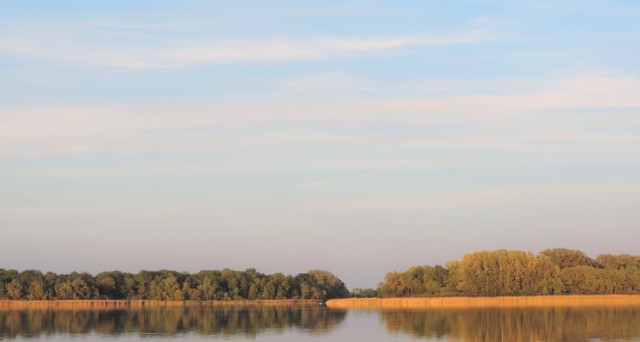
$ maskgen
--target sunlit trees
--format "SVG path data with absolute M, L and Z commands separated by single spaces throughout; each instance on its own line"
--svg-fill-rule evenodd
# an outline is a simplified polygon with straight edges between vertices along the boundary
M 65 300 L 69 300 L 74 299 L 74 292 L 73 288 L 69 282 L 65 281 L 55 285 L 55 297 L 56 299 Z
M 38 280 L 32 281 L 29 285 L 27 292 L 27 296 L 26 298 L 30 300 L 40 300 L 47 299 L 47 296 L 44 290 L 44 288 L 42 282 Z
M 551 266 L 548 259 L 540 260 L 531 253 L 512 250 L 499 250 L 478 252 L 465 255 L 462 259 L 459 266 L 460 278 L 458 289 L 464 293 L 476 295 L 496 296 L 501 295 L 528 295 L 539 294 L 544 283 L 544 277 L 548 275 Z
M 385 275 L 385 280 L 381 285 L 379 290 L 383 296 L 388 297 L 419 296 L 442 294 L 446 289 L 446 283 L 448 275 L 448 271 L 443 267 L 439 265 L 434 267 L 428 266 L 415 266 L 406 271 L 401 273 L 395 272 L 390 272 Z
M 262 294 L 262 299 L 286 299 L 290 288 L 290 284 L 289 281 L 285 275 L 281 273 L 276 273 L 269 277 L 269 278 L 265 284 Z
M 0 269 L 0 299 L 18 299 L 37 300 L 47 299 L 64 300 L 110 299 L 165 300 L 173 301 L 190 300 L 208 301 L 213 300 L 280 299 L 313 299 L 322 300 L 347 296 L 348 292 L 343 282 L 330 272 L 315 270 L 300 274 L 295 277 L 281 273 L 266 275 L 258 272 L 254 269 L 238 271 L 228 269 L 203 271 L 193 274 L 165 270 L 155 271 L 141 271 L 136 274 L 114 271 L 98 273 L 95 277 L 87 273 L 57 274 L 50 272 L 44 275 L 39 271 L 32 270 L 21 272 Z
M 413 297 L 426 296 L 500 296 L 582 294 L 640 294 L 640 256 L 603 254 L 593 260 L 581 251 L 557 248 L 545 250 L 537 255 L 528 252 L 509 250 L 483 251 L 466 254 L 458 261 L 448 262 L 445 266 L 435 265 L 414 266 L 403 272 L 388 272 L 376 291 L 352 291 L 351 296 Z M 251 268 L 244 271 L 230 270 L 205 270 L 192 274 L 167 270 L 153 271 L 141 271 L 136 274 L 113 271 L 99 273 L 95 276 L 85 273 L 56 274 L 51 272 L 44 274 L 36 270 L 17 271 L 0 269 L 0 299 L 25 300 L 51 299 L 56 300 L 115 299 L 160 300 L 197 300 L 201 301 L 220 300 L 305 299 L 323 300 L 346 297 L 350 294 L 344 283 L 332 273 L 324 270 L 313 270 L 293 276 L 280 273 L 265 275 Z
M 10 283 L 19 276 L 19 273 L 15 270 L 8 270 L 0 269 L 0 298 L 8 298 L 7 289 L 8 284 Z M 16 284 L 12 285 L 16 287 Z
M 197 286 L 198 294 L 199 299 L 207 301 L 216 299 L 215 294 L 216 290 L 219 286 L 217 283 L 213 281 L 211 277 L 207 275 L 203 279 L 199 285 Z
M 533 278 L 536 279 L 533 290 L 528 294 L 551 295 L 557 295 L 563 293 L 565 289 L 560 277 L 560 267 L 552 262 L 552 260 L 547 256 L 543 254 L 539 254 L 535 259 L 535 262 L 533 270 Z
M 480 251 L 464 255 L 461 260 L 447 263 L 446 267 L 438 266 L 420 266 L 412 267 L 403 272 L 388 272 L 378 289 L 380 294 L 385 297 L 401 297 L 451 295 L 496 296 L 583 294 L 627 294 L 640 293 L 640 256 L 622 255 L 602 255 L 593 260 L 581 251 L 560 248 L 546 250 L 537 255 L 523 251 L 511 250 Z
M 640 267 L 640 256 L 635 256 L 626 254 L 618 255 L 603 254 L 598 256 L 595 260 L 599 265 L 605 268 L 610 269 L 632 269 L 637 271 Z
M 539 253 L 547 256 L 551 259 L 553 263 L 557 265 L 561 268 L 573 267 L 578 266 L 586 266 L 593 267 L 597 265 L 596 261 L 587 256 L 585 253 L 580 251 L 562 248 L 557 248 L 553 249 L 547 249 Z
M 312 287 L 314 287 L 321 291 L 323 295 L 319 298 L 314 299 L 323 299 L 342 298 L 348 296 L 349 292 L 347 288 L 343 282 L 331 272 L 322 270 L 312 270 L 307 272 L 312 278 Z
M 95 293 L 92 288 L 84 280 L 81 276 L 76 273 L 72 273 L 72 274 L 59 280 L 54 288 L 55 292 L 55 299 L 66 300 L 81 300 L 92 299 L 94 293 L 97 294 L 97 288 Z
M 14 300 L 18 300 L 22 298 L 22 292 L 23 288 L 21 283 L 20 282 L 17 278 L 15 278 L 9 282 L 6 286 L 5 292 L 8 299 Z
M 73 295 L 73 299 L 77 299 L 84 300 L 92 298 L 92 289 L 81 277 L 77 277 L 71 281 L 71 285 L 73 289 L 74 294 Z
M 159 299 L 168 300 L 180 300 L 184 299 L 183 294 L 181 290 L 177 280 L 175 276 L 171 274 L 165 278 L 161 282 L 160 288 L 161 294 Z
M 397 272 L 389 272 L 384 276 L 384 281 L 380 284 L 378 289 L 380 293 L 381 293 L 383 297 L 401 297 L 406 295 L 405 290 L 402 286 L 401 279 L 401 273 Z

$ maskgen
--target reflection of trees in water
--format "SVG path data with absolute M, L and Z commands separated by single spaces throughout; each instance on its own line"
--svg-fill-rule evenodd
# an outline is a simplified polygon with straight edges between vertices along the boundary
M 208 307 L 168 307 L 162 308 L 141 310 L 48 310 L 0 311 L 0 339 L 21 336 L 29 336 L 60 333 L 85 334 L 95 331 L 99 334 L 114 335 L 126 333 L 153 334 L 173 334 L 185 332 L 194 332 L 204 335 L 233 335 L 240 334 L 254 336 L 264 331 L 281 331 L 292 328 L 315 334 L 327 333 L 341 323 L 346 315 L 346 311 L 330 310 L 323 308 L 277 308 L 273 307 L 251 308 L 229 307 L 218 308 Z
M 624 338 L 640 338 L 640 308 L 620 307 L 618 308 L 593 308 L 585 309 L 553 308 L 519 309 L 477 309 L 455 310 L 435 310 L 425 311 L 397 310 L 381 311 L 381 318 L 389 331 L 406 333 L 418 337 L 445 337 L 459 339 L 463 341 L 562 341 L 585 340 L 592 338 L 598 338 L 602 340 L 618 340 Z

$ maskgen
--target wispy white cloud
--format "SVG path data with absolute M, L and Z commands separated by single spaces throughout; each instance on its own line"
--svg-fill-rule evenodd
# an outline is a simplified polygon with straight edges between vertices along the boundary
M 461 96 L 413 98 L 403 99 L 392 99 L 386 104 L 383 99 L 381 106 L 401 108 L 410 112 L 456 112 L 477 113 L 481 116 L 486 116 L 488 112 L 499 113 L 512 113 L 528 111 L 552 109 L 589 108 L 613 108 L 640 107 L 640 99 L 637 95 L 640 91 L 640 80 L 633 77 L 620 77 L 601 75 L 589 75 L 579 77 L 560 79 L 551 79 L 531 84 L 529 88 L 518 93 L 488 94 L 474 94 Z M 504 88 L 508 91 L 508 87 Z
M 26 22 L 10 23 L 17 26 L 0 35 L 0 53 L 34 59 L 55 61 L 85 67 L 162 68 L 180 68 L 211 64 L 245 62 L 266 62 L 296 60 L 311 60 L 341 57 L 346 55 L 416 46 L 430 46 L 464 44 L 485 41 L 489 39 L 482 31 L 469 31 L 456 34 L 434 35 L 403 35 L 387 37 L 328 37 L 300 38 L 279 36 L 257 39 L 235 38 L 212 38 L 208 37 L 194 38 L 186 41 L 162 26 L 152 25 L 117 23 L 65 22 Z M 120 37 L 124 35 L 126 39 L 116 39 L 117 43 L 108 37 Z M 10 25 L 6 22 L 0 22 L 0 27 Z M 163 31 L 153 33 L 157 27 Z
M 601 110 L 611 109 L 640 110 L 640 80 L 628 77 L 591 76 L 534 83 L 528 88 L 515 92 L 450 96 L 318 99 L 302 99 L 257 97 L 248 102 L 240 99 L 221 100 L 208 103 L 160 103 L 153 105 L 98 107 L 21 107 L 0 106 L 0 156 L 41 155 L 179 153 L 228 153 L 271 147 L 294 146 L 357 146 L 361 144 L 418 148 L 450 147 L 455 148 L 538 149 L 558 148 L 565 142 L 585 143 L 638 144 L 638 135 L 631 129 L 640 123 L 640 113 L 612 116 Z M 557 112 L 572 109 L 600 110 L 601 114 L 584 117 L 568 116 Z M 341 80 L 328 78 L 318 80 L 324 88 Z M 441 126 L 447 129 L 429 129 Z
M 169 24 L 165 23 L 145 23 L 137 22 L 115 21 L 80 20 L 64 20 L 40 19 L 36 20 L 32 19 L 0 19 L 0 26 L 11 27 L 17 27 L 21 29 L 30 28 L 63 29 L 76 29 L 81 28 L 86 29 L 97 28 L 104 29 L 108 31 L 117 30 L 174 30 L 181 27 L 180 25 Z

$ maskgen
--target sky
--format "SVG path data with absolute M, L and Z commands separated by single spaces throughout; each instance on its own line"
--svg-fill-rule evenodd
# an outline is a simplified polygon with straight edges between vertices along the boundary
M 604 0 L 275 1 L 4 1 L 0 4 L 0 269 L 36 269 L 61 273 L 169 269 L 192 272 L 204 269 L 256 269 L 260 272 L 294 274 L 322 268 L 338 275 L 349 287 L 376 287 L 388 271 L 401 271 L 413 265 L 442 264 L 476 250 L 515 249 L 535 252 L 557 247 L 579 249 L 594 257 L 602 253 L 639 255 L 640 217 L 640 4 L 635 0 Z

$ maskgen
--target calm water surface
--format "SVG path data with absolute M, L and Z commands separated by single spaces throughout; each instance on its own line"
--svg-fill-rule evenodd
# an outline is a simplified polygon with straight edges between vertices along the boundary
M 25 341 L 187 341 L 214 340 L 253 341 L 442 341 L 640 341 L 640 307 L 577 309 L 477 309 L 455 310 L 335 310 L 324 308 L 215 308 L 172 308 L 117 310 L 50 310 L 0 311 L 0 340 Z

